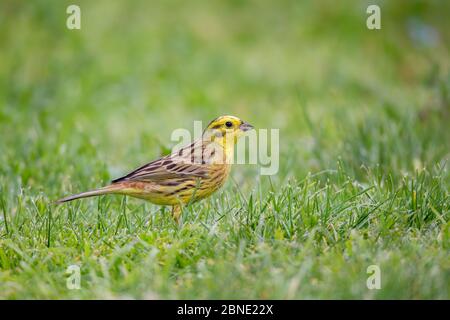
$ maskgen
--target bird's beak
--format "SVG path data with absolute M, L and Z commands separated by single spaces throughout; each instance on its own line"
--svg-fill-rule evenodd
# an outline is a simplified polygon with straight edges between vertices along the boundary
M 242 131 L 246 132 L 244 131 L 248 131 L 254 128 L 253 126 L 248 123 L 244 122 L 240 125 L 239 129 L 240 128 Z

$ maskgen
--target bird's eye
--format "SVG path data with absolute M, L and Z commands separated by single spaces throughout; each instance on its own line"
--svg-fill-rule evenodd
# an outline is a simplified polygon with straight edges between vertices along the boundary
M 226 127 L 231 128 L 233 126 L 232 122 L 228 121 L 225 123 Z

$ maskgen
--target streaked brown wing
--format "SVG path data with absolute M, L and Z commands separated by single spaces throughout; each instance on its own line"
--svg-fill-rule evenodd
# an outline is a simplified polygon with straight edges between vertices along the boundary
M 188 178 L 190 177 L 195 178 L 202 177 L 204 178 L 208 176 L 208 173 L 205 166 L 188 162 L 185 158 L 178 157 L 178 153 L 169 155 L 151 162 L 142 166 L 128 174 L 120 178 L 113 180 L 112 183 L 127 181 L 159 181 L 167 179 L 180 178 Z M 184 150 L 193 147 L 194 144 L 183 149 Z

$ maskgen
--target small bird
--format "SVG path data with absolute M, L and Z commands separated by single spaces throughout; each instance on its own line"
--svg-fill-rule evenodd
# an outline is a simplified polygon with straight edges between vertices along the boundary
M 172 217 L 178 222 L 184 205 L 206 198 L 222 187 L 229 175 L 230 167 L 234 157 L 234 146 L 238 139 L 247 131 L 253 129 L 253 126 L 234 116 L 220 116 L 209 123 L 201 138 L 189 145 L 161 158 L 157 159 L 138 168 L 125 176 L 114 180 L 107 186 L 94 190 L 73 195 L 57 200 L 58 204 L 81 198 L 110 194 L 121 194 L 143 199 L 158 205 L 172 206 Z

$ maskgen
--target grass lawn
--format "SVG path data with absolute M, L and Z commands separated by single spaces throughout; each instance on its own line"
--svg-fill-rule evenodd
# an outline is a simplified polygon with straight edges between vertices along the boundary
M 76 1 L 81 9 L 81 30 L 66 29 L 66 7 L 74 1 L 4 1 L 0 6 L 0 299 L 88 299 L 92 298 L 185 299 L 227 298 L 308 299 L 450 299 L 450 175 L 449 171 L 450 139 L 450 6 L 448 2 L 414 1 L 303 1 Z M 226 186 L 207 200 L 189 206 L 183 213 L 181 226 L 174 224 L 168 208 L 121 196 L 104 196 L 56 206 L 51 203 L 62 196 L 99 187 L 166 152 L 175 144 L 169 138 L 175 128 L 193 129 L 195 119 L 206 123 L 223 113 L 236 115 L 258 128 L 279 129 L 279 171 L 271 176 L 260 175 L 260 165 L 235 165 Z M 382 30 L 366 29 L 366 7 L 375 2 L 381 6 Z M 69 290 L 66 285 L 70 265 L 80 266 L 81 290 Z M 377 265 L 381 273 L 381 289 L 367 289 L 368 266 Z

